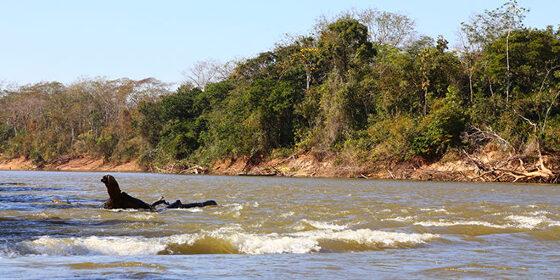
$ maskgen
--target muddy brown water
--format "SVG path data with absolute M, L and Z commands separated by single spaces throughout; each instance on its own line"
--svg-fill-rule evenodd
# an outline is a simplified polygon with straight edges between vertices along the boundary
M 296 278 L 327 279 L 344 277 L 349 279 L 394 278 L 560 278 L 560 187 L 551 185 L 447 183 L 427 182 L 253 177 L 189 176 L 140 173 L 113 173 L 125 191 L 148 202 L 155 201 L 162 195 L 169 200 L 180 199 L 185 202 L 215 199 L 221 206 L 198 209 L 147 211 L 113 211 L 99 208 L 107 196 L 101 180 L 103 173 L 67 172 L 26 172 L 2 171 L 0 177 L 0 278 L 168 279 L 201 278 L 273 278 L 277 279 Z

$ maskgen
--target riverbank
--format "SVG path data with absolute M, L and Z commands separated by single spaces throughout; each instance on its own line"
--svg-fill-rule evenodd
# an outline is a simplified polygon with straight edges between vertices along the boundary
M 470 154 L 456 152 L 447 154 L 438 161 L 430 162 L 420 158 L 415 158 L 402 162 L 395 162 L 388 160 L 368 161 L 360 162 L 341 159 L 341 155 L 318 155 L 311 153 L 305 153 L 284 158 L 264 160 L 254 164 L 246 157 L 235 159 L 228 159 L 217 162 L 209 169 L 209 173 L 224 175 L 285 176 L 294 177 L 321 177 L 344 178 L 381 179 L 431 181 L 491 182 L 534 182 L 557 183 L 559 172 L 550 170 L 557 170 L 560 165 L 560 157 L 547 155 L 542 157 L 544 172 L 537 165 L 539 159 L 533 158 L 533 164 L 519 164 L 521 157 L 514 157 L 510 154 L 494 150 L 491 146 L 476 153 Z M 512 164 L 512 158 L 519 160 Z
M 433 162 L 428 162 L 420 158 L 415 158 L 405 162 L 376 161 L 362 162 L 341 159 L 340 155 L 330 154 L 302 153 L 283 158 L 263 159 L 252 159 L 248 157 L 230 158 L 217 161 L 209 167 L 195 165 L 187 168 L 172 164 L 167 166 L 147 168 L 142 166 L 135 160 L 123 163 L 117 163 L 107 162 L 100 158 L 88 157 L 65 158 L 42 166 L 36 166 L 32 161 L 22 157 L 0 160 L 0 170 L 38 170 L 61 171 L 95 171 L 118 172 L 153 172 L 160 173 L 259 176 L 312 177 L 347 178 L 382 179 L 437 181 L 490 182 L 494 181 L 507 182 L 536 182 L 559 183 L 560 156 L 545 155 L 538 159 L 534 159 L 532 165 L 523 162 L 522 157 L 515 157 L 512 162 L 512 155 L 488 147 L 474 154 L 449 153 L 440 160 Z
M 17 157 L 19 158 L 6 159 L 0 160 L 0 170 L 38 170 L 61 171 L 102 171 L 125 172 L 138 172 L 145 171 L 136 161 L 132 161 L 124 163 L 113 163 L 107 162 L 100 158 L 86 157 L 80 157 L 59 161 L 52 163 L 46 164 L 42 166 L 38 166 L 30 160 L 23 157 Z

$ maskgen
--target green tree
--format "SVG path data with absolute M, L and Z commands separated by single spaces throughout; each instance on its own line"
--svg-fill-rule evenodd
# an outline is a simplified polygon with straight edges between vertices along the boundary
M 509 87 L 516 96 L 508 96 L 514 98 L 519 95 L 523 96 L 529 94 L 540 91 L 551 85 L 556 84 L 559 80 L 553 75 L 560 67 L 560 39 L 550 30 L 522 29 L 513 31 L 509 35 L 504 35 L 498 38 L 490 44 L 484 49 L 482 58 L 486 66 L 484 73 L 492 85 L 493 89 L 498 92 L 507 93 Z M 507 47 L 508 49 L 510 63 L 506 63 L 507 57 L 505 51 Z
M 368 39 L 368 32 L 367 27 L 355 20 L 350 18 L 342 18 L 328 25 L 320 34 L 318 46 L 326 64 L 331 66 L 342 80 L 346 80 L 348 69 L 353 68 L 360 67 L 365 63 L 371 62 L 376 52 L 372 44 Z
M 459 146 L 461 143 L 460 135 L 465 129 L 468 122 L 467 116 L 462 107 L 462 102 L 458 94 L 458 88 L 450 87 L 446 97 L 433 103 L 430 114 L 422 118 L 419 124 L 419 135 L 413 139 L 412 148 L 416 154 L 432 159 L 436 158 L 444 154 L 448 148 Z

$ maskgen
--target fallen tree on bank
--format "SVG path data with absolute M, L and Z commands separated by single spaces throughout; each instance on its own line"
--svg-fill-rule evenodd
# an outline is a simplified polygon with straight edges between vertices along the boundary
M 477 175 L 474 177 L 469 177 L 469 180 L 489 182 L 497 181 L 524 182 L 557 183 L 560 177 L 560 172 L 547 166 L 549 164 L 548 159 L 542 152 L 539 138 L 534 134 L 528 139 L 531 139 L 523 151 L 515 147 L 509 142 L 496 133 L 489 127 L 482 129 L 475 127 L 471 127 L 470 132 L 464 134 L 464 139 L 469 142 L 480 146 L 481 143 L 488 143 L 492 142 L 496 143 L 501 150 L 506 152 L 506 156 L 495 159 L 483 159 L 475 153 L 468 153 L 463 148 L 462 152 L 469 163 L 474 166 L 475 171 Z M 531 122 L 537 132 L 537 125 Z

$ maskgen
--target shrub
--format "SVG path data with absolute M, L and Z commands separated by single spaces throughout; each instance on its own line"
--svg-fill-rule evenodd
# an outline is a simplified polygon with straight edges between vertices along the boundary
M 560 152 L 560 116 L 557 116 L 557 117 L 553 119 L 548 121 L 544 131 L 543 139 L 545 149 L 556 152 Z
M 465 130 L 467 122 L 467 116 L 461 106 L 460 100 L 456 94 L 457 90 L 450 88 L 446 97 L 435 101 L 431 107 L 431 112 L 421 120 L 419 127 L 419 135 L 413 139 L 412 148 L 415 154 L 431 159 L 439 157 L 445 153 L 449 147 L 455 147 L 461 144 L 460 134 Z
M 9 140 L 11 138 L 14 136 L 13 129 L 10 129 L 10 127 L 6 125 L 0 124 L 0 151 L 2 151 Z
M 409 159 L 412 155 L 411 146 L 412 139 L 416 133 L 416 126 L 415 122 L 411 117 L 404 115 L 400 115 L 377 122 L 368 128 L 368 132 L 373 142 L 377 144 L 373 147 L 372 156 L 377 159 L 393 159 L 397 161 L 401 161 Z
M 412 156 L 410 144 L 412 138 L 415 133 L 415 124 L 413 119 L 408 116 L 402 115 L 394 117 L 374 120 L 367 130 L 358 131 L 349 139 L 345 141 L 342 150 L 342 156 L 348 160 L 353 160 L 357 159 L 361 161 L 374 160 L 388 160 L 401 161 L 409 159 Z

